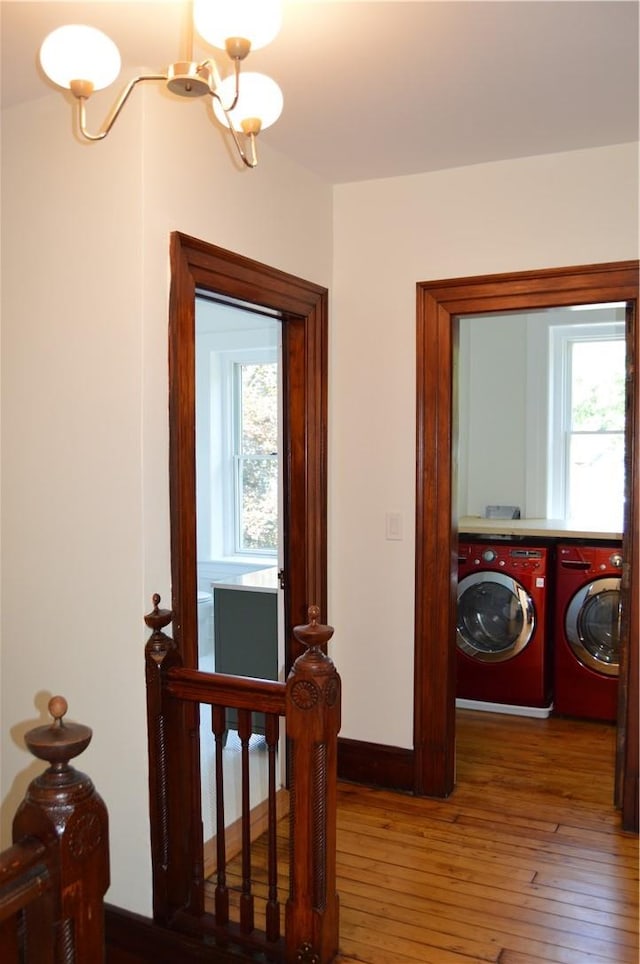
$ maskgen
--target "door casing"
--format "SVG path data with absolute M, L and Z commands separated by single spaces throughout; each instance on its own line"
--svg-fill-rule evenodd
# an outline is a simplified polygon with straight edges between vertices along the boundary
M 286 672 L 301 650 L 291 631 L 294 625 L 305 623 L 309 605 L 320 606 L 321 619 L 326 618 L 327 574 L 327 290 L 320 286 L 176 231 L 171 236 L 171 279 L 169 321 L 169 400 L 171 549 L 173 633 L 185 666 L 197 668 L 197 620 L 195 422 L 195 291 L 204 290 L 279 313 L 282 322 L 283 406 L 283 526 L 284 558 L 285 668 Z
M 638 261 L 631 261 L 417 283 L 417 428 L 416 451 L 416 538 L 414 708 L 414 791 L 422 795 L 444 797 L 452 792 L 455 781 L 455 650 L 457 562 L 457 521 L 454 495 L 456 488 L 454 451 L 457 439 L 456 402 L 459 316 L 504 311 L 523 311 L 588 303 L 627 302 L 626 465 L 622 589 L 623 622 L 615 793 L 625 829 L 638 829 L 638 656 L 639 598 L 632 588 L 639 572 L 639 487 L 637 474 L 639 409 L 637 378 L 639 355 L 637 328 Z

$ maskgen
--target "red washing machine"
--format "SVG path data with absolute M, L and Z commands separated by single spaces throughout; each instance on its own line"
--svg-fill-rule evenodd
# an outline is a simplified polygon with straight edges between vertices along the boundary
M 617 698 L 619 667 L 620 625 L 620 592 L 622 557 L 619 546 L 582 546 L 566 544 L 557 546 L 556 581 L 554 703 L 558 713 L 594 720 L 615 721 L 617 717 Z
M 547 651 L 546 614 L 547 572 L 548 549 L 539 547 L 529 547 L 516 544 L 459 544 L 457 631 L 457 698 L 510 705 L 517 707 L 551 707 L 551 669 Z

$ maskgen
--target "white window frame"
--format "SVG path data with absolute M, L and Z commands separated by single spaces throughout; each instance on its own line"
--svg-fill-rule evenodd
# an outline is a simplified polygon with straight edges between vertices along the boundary
M 221 396 L 223 409 L 222 472 L 222 496 L 224 508 L 224 529 L 223 533 L 225 557 L 245 558 L 255 560 L 277 558 L 278 550 L 261 549 L 260 550 L 240 548 L 240 527 L 242 523 L 242 508 L 240 502 L 240 487 L 239 464 L 241 456 L 238 450 L 241 428 L 239 421 L 241 414 L 239 366 L 247 364 L 278 364 L 278 349 L 274 347 L 263 348 L 241 349 L 224 352 L 221 376 Z
M 569 445 L 571 433 L 571 346 L 578 342 L 625 340 L 625 326 L 623 322 L 612 321 L 592 324 L 557 325 L 549 327 L 549 392 L 550 402 L 548 410 L 549 467 L 547 497 L 547 517 L 554 519 L 567 519 L 569 511 Z

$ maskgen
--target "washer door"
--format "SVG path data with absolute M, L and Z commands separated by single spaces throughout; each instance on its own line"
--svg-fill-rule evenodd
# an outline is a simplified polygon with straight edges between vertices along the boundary
M 575 655 L 582 664 L 605 676 L 617 676 L 619 671 L 620 627 L 620 577 L 598 578 L 579 590 L 573 597 L 568 607 L 565 620 L 565 630 L 567 639 Z
M 500 662 L 513 658 L 525 648 L 531 639 L 535 626 L 535 613 L 531 597 L 517 580 L 500 572 L 474 572 L 461 579 L 458 589 L 457 645 L 462 652 L 481 662 Z

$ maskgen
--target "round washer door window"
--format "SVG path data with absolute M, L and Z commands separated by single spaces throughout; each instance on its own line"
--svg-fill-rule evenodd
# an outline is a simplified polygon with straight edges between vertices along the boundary
M 606 676 L 617 676 L 619 672 L 620 628 L 620 577 L 610 577 L 595 580 L 580 589 L 573 597 L 568 607 L 565 622 L 566 637 L 575 655 L 582 664 Z
M 513 658 L 527 646 L 532 637 L 535 626 L 535 614 L 531 597 L 518 581 L 502 573 L 476 572 L 463 578 L 459 583 L 458 594 L 457 645 L 462 652 L 481 662 L 500 662 Z

